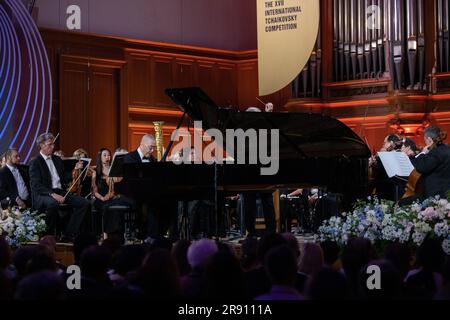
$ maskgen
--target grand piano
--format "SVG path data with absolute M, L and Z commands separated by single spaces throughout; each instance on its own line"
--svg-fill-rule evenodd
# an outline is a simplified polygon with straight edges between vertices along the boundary
M 162 199 L 166 197 L 178 200 L 209 199 L 217 202 L 222 195 L 228 193 L 234 194 L 244 191 L 263 191 L 308 187 L 317 187 L 327 191 L 343 195 L 344 203 L 349 203 L 366 194 L 368 179 L 368 160 L 371 154 L 366 144 L 349 128 L 341 122 L 331 117 L 310 113 L 285 113 L 241 112 L 235 109 L 220 108 L 199 88 L 178 88 L 165 90 L 167 94 L 191 120 L 202 121 L 204 130 L 216 128 L 225 134 L 225 129 L 279 129 L 279 171 L 274 175 L 260 175 L 261 164 L 244 165 L 231 162 L 220 164 L 176 164 L 169 162 L 134 164 L 124 164 L 123 169 L 124 179 L 122 188 L 124 193 L 138 200 L 147 201 L 153 198 Z

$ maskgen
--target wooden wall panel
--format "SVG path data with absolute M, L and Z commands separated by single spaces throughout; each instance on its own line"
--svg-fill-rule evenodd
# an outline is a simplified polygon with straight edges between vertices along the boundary
M 238 105 L 242 107 L 248 107 L 250 106 L 261 107 L 261 103 L 257 101 L 256 97 L 258 97 L 258 81 L 257 66 L 257 62 L 250 62 L 252 63 L 239 64 L 237 69 L 238 79 L 238 83 L 237 87 L 238 93 Z
M 90 79 L 90 86 L 89 123 L 89 147 L 92 155 L 101 148 L 105 147 L 114 150 L 120 145 L 120 128 L 119 124 L 120 106 L 119 97 L 120 99 L 119 72 L 115 69 L 109 68 L 93 67 Z
M 81 64 L 66 62 L 63 61 L 61 71 L 61 92 L 60 115 L 60 127 L 59 148 L 69 155 L 76 149 L 86 145 L 89 140 L 88 127 L 88 117 L 87 113 L 88 107 L 88 96 L 87 92 L 89 75 L 88 74 L 87 66 Z
M 152 101 L 152 105 L 158 107 L 169 107 L 173 106 L 173 103 L 164 92 L 165 89 L 173 87 L 174 82 L 172 68 L 173 58 L 171 57 L 157 55 L 152 57 L 151 89 Z
M 151 72 L 151 61 L 149 55 L 139 54 L 130 54 L 126 56 L 126 60 L 128 64 L 128 74 L 127 74 L 129 81 L 129 104 L 136 106 L 150 106 L 151 104 L 150 88 Z
M 217 94 L 217 82 L 215 78 L 215 65 L 213 62 L 201 60 L 197 62 L 197 67 L 196 71 L 197 73 L 196 78 L 195 85 L 203 89 L 206 94 L 211 97 L 215 97 Z
M 189 87 L 193 86 L 195 82 L 195 78 L 196 68 L 195 61 L 192 59 L 178 59 L 178 58 L 174 60 L 173 73 L 173 86 L 181 88 L 184 87 Z
M 214 101 L 220 106 L 227 106 L 231 105 L 233 106 L 237 106 L 237 85 L 236 66 L 232 64 L 218 63 L 217 68 L 217 80 L 218 90 L 217 95 Z

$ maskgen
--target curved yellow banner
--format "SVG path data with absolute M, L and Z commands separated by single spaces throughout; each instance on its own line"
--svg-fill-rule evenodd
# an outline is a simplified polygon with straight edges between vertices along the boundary
M 262 96 L 271 94 L 285 87 L 295 79 L 308 61 L 315 44 L 319 28 L 320 10 L 320 1 L 316 0 L 257 0 L 258 48 L 259 95 Z

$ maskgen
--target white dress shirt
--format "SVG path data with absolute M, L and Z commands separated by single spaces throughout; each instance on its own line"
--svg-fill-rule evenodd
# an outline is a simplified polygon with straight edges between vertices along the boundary
M 27 200 L 29 196 L 29 192 L 24 181 L 22 176 L 19 171 L 17 167 L 14 167 L 7 164 L 8 169 L 10 170 L 14 177 L 18 191 L 19 197 L 23 200 Z
M 144 154 L 141 149 L 140 146 L 137 150 L 141 159 L 141 161 L 144 163 L 146 163 L 151 162 L 147 159 L 144 159 Z
M 44 159 L 49 169 L 51 175 L 52 183 L 52 189 L 62 189 L 61 182 L 60 178 L 53 161 L 51 156 L 47 156 L 41 153 L 41 155 Z

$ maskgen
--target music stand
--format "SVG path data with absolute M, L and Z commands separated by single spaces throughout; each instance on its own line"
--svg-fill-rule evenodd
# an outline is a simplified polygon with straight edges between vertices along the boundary
M 110 177 L 123 177 L 123 170 L 124 162 L 124 158 L 127 153 L 116 153 L 114 156 L 108 175 Z

